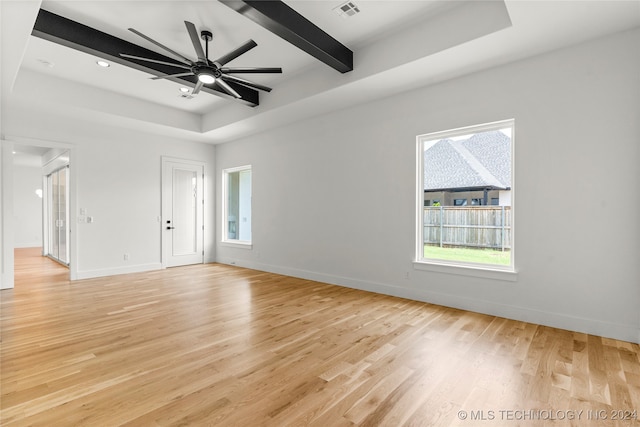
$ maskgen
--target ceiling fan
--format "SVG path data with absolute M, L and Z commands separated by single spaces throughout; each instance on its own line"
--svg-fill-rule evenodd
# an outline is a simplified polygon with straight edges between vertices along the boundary
M 156 63 L 187 70 L 179 73 L 156 76 L 152 80 L 192 76 L 197 76 L 197 82 L 190 95 L 197 95 L 204 85 L 216 84 L 226 93 L 240 100 L 241 95 L 229 85 L 227 81 L 233 82 L 250 88 L 270 92 L 271 88 L 254 82 L 231 75 L 243 73 L 282 73 L 282 69 L 273 67 L 223 67 L 224 65 L 258 45 L 251 39 L 232 51 L 212 61 L 208 59 L 209 50 L 208 45 L 212 38 L 212 32 L 204 30 L 200 32 L 200 38 L 205 41 L 205 50 L 203 50 L 195 25 L 188 21 L 184 21 L 186 27 L 197 55 L 197 60 L 193 61 L 134 29 L 129 27 L 130 31 L 170 53 L 174 57 L 179 59 L 180 63 L 168 62 L 121 53 L 120 56 L 131 59 Z

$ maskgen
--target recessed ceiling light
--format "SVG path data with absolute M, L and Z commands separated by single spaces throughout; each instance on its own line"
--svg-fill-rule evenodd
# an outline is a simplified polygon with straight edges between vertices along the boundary
M 44 66 L 48 67 L 49 68 L 53 68 L 55 64 L 52 62 L 42 59 L 38 59 L 37 61 Z
M 189 88 L 185 87 L 180 87 L 179 90 L 181 93 L 187 93 L 191 90 Z
M 96 64 L 101 67 L 105 68 L 110 67 L 110 64 L 107 62 L 103 60 L 99 60 L 95 62 L 97 63 Z

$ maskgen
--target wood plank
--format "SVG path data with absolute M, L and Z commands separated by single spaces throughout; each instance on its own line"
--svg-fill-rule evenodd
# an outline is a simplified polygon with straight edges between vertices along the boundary
M 353 71 L 353 52 L 282 1 L 278 0 L 265 1 L 245 0 L 219 0 L 224 4 L 250 19 L 326 64 L 343 73 Z
M 177 63 L 174 59 L 106 33 L 41 8 L 32 31 L 32 35 L 54 43 L 145 72 L 156 75 L 166 75 L 176 73 L 176 68 L 158 63 L 122 57 L 120 54 L 124 53 L 130 55 L 170 63 Z M 257 90 L 232 82 L 227 82 L 241 95 L 241 99 L 236 99 L 217 87 L 209 85 L 202 87 L 202 91 L 239 102 L 252 107 L 259 105 L 259 94 Z M 198 78 L 194 75 L 172 78 L 172 80 L 195 87 Z
M 3 426 L 40 425 L 128 425 L 379 426 L 475 425 L 489 421 L 461 420 L 457 411 L 494 412 L 496 425 L 505 425 L 498 410 L 585 410 L 580 422 L 542 420 L 535 426 L 603 425 L 601 420 L 586 420 L 586 410 L 637 410 L 640 403 L 640 345 L 417 302 L 232 266 L 209 264 L 71 282 L 66 268 L 46 258 L 36 249 L 16 250 L 16 288 L 0 292 L 1 367 L 0 422 Z M 639 426 L 634 419 L 609 425 Z

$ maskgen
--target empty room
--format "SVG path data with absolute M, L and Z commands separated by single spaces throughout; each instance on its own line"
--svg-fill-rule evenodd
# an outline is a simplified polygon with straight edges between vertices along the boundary
M 0 140 L 0 425 L 8 426 L 640 426 L 640 5 L 639 1 L 449 0 L 137 0 L 0 0 Z

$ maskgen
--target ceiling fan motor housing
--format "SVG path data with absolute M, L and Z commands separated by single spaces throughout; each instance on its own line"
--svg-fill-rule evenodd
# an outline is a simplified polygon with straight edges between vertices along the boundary
M 217 67 L 206 64 L 200 62 L 193 65 L 192 71 L 197 77 L 201 74 L 206 74 L 211 75 L 217 79 L 221 77 L 222 75 L 221 71 Z
M 211 41 L 213 37 L 212 32 L 211 32 L 207 30 L 202 30 L 201 33 L 201 39 L 207 42 Z
M 198 80 L 190 96 L 196 95 L 206 85 L 216 84 L 215 88 L 220 89 L 226 94 L 238 99 L 242 98 L 239 92 L 229 84 L 234 83 L 249 89 L 270 92 L 271 88 L 231 75 L 235 73 L 282 73 L 281 68 L 256 67 L 222 68 L 224 65 L 257 46 L 256 42 L 250 39 L 239 47 L 213 61 L 209 60 L 209 43 L 213 37 L 212 31 L 206 30 L 200 30 L 200 38 L 206 42 L 204 51 L 199 40 L 197 30 L 194 24 L 188 21 L 184 21 L 188 33 L 197 55 L 197 62 L 190 59 L 132 28 L 128 28 L 132 32 L 168 52 L 175 58 L 181 58 L 175 63 L 120 53 L 123 57 L 171 66 L 189 71 L 155 77 L 152 79 L 173 78 L 180 78 L 194 75 Z

